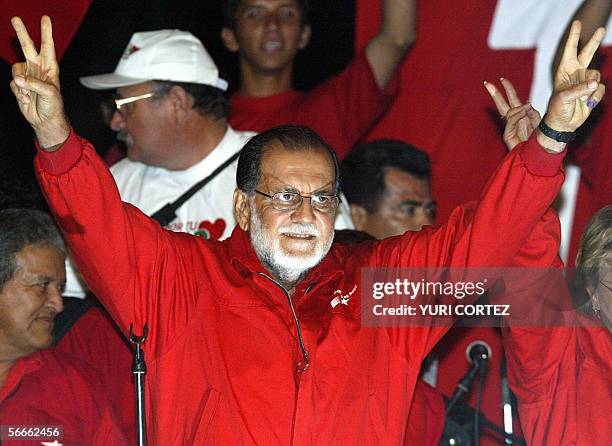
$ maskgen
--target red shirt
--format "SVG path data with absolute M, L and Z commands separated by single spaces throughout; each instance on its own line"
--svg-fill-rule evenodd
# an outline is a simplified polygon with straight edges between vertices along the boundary
M 498 1 L 448 0 L 418 0 L 417 38 L 404 59 L 398 73 L 402 89 L 387 112 L 375 125 L 365 139 L 395 138 L 411 143 L 428 153 L 432 167 L 432 195 L 438 203 L 437 224 L 443 224 L 455 207 L 478 198 L 489 177 L 508 152 L 502 141 L 503 125 L 488 94 L 481 83 L 485 80 L 496 82 L 501 75 L 511 80 L 521 98 L 527 98 L 532 81 L 534 49 L 494 49 L 487 43 Z M 441 353 L 436 387 L 450 396 L 469 366 L 465 359 L 465 348 L 474 338 L 483 340 L 494 348 L 501 345 L 500 335 L 493 328 L 455 330 L 437 349 Z M 501 351 L 496 349 L 491 359 L 489 371 L 482 394 L 481 410 L 489 420 L 501 426 L 503 418 L 500 401 L 500 385 Z M 382 18 L 382 0 L 357 0 L 356 49 L 363 48 L 378 31 Z M 494 437 L 487 438 L 492 431 L 483 428 L 482 446 L 500 444 Z M 476 398 L 475 388 L 465 399 L 474 406 Z
M 57 350 L 70 354 L 84 362 L 97 371 L 105 393 L 109 399 L 119 425 L 125 437 L 131 439 L 135 438 L 135 393 L 133 376 L 131 372 L 132 355 L 126 339 L 120 332 L 108 314 L 102 309 L 93 307 L 80 317 L 55 347 Z
M 131 322 L 141 327 L 146 321 L 151 329 L 145 347 L 148 364 L 147 412 L 151 444 L 349 444 L 398 445 L 405 439 L 409 412 L 422 360 L 448 328 L 439 326 L 366 328 L 361 324 L 362 291 L 353 293 L 349 304 L 330 306 L 338 289 L 343 294 L 362 287 L 360 267 L 477 266 L 500 266 L 511 262 L 525 239 L 532 232 L 557 193 L 563 179 L 561 156 L 545 153 L 533 139 L 510 153 L 491 180 L 473 213 L 457 208 L 444 228 L 431 228 L 382 241 L 349 246 L 335 243 L 327 255 L 296 288 L 290 300 L 296 304 L 294 318 L 286 293 L 269 278 L 251 246 L 248 234 L 236 227 L 231 237 L 219 243 L 165 230 L 132 206 L 122 203 L 112 176 L 90 145 L 72 133 L 61 149 L 50 153 L 40 151 L 35 163 L 41 186 L 87 282 L 125 332 Z M 302 358 L 295 317 L 300 321 L 302 340 L 309 353 L 310 368 L 299 374 L 295 367 Z M 112 238 L 101 228 L 111 229 Z
M 320 135 L 335 149 L 339 159 L 343 159 L 354 144 L 361 140 L 388 107 L 398 90 L 398 80 L 392 80 L 382 92 L 376 82 L 365 53 L 362 52 L 340 73 L 324 82 L 310 92 L 300 92 L 293 90 L 270 96 L 261 97 L 234 95 L 230 98 L 230 125 L 237 130 L 250 130 L 260 132 L 269 128 L 285 124 L 297 124 L 310 127 Z
M 596 322 L 577 314 L 581 326 L 536 329 L 516 328 L 504 330 L 504 340 L 508 361 L 510 382 L 519 402 L 519 414 L 524 435 L 528 444 L 543 445 L 591 446 L 608 444 L 612 434 L 612 424 L 609 419 L 612 409 L 612 336 L 606 327 L 598 327 Z
M 502 332 L 508 367 L 508 376 L 511 387 L 517 398 L 522 429 L 527 445 L 591 446 L 609 444 L 612 437 L 612 424 L 609 419 L 612 409 L 612 334 L 601 322 L 576 311 L 555 312 L 548 309 L 569 307 L 573 304 L 567 287 L 560 275 L 546 281 L 546 285 L 536 284 L 536 293 L 527 288 L 518 294 L 511 289 L 506 291 L 514 294 L 514 299 L 524 304 L 524 314 L 516 321 L 510 320 Z M 555 268 L 561 271 L 562 264 L 557 253 L 558 245 L 545 243 L 529 237 L 515 262 L 520 266 L 532 264 L 532 258 L 537 257 L 542 266 Z M 559 236 L 559 223 L 547 214 L 545 220 L 546 230 Z
M 366 139 L 394 138 L 406 141 L 427 152 L 432 162 L 432 194 L 438 202 L 438 222 L 443 224 L 455 207 L 478 198 L 484 186 L 507 152 L 502 140 L 503 123 L 498 117 L 491 100 L 482 84 L 484 80 L 493 81 L 503 76 L 511 80 L 521 98 L 528 97 L 532 76 L 533 49 L 495 50 L 487 44 L 497 1 L 474 1 L 438 0 L 434 1 L 418 1 L 417 39 L 404 59 L 398 73 L 402 89 L 390 108 L 369 133 Z M 381 20 L 381 1 L 359 0 L 357 4 L 356 37 L 357 49 L 363 48 L 376 33 Z M 486 154 L 481 150 L 487 148 Z
M 0 389 L 0 420 L 2 425 L 63 425 L 63 439 L 59 442 L 67 446 L 98 445 L 125 445 L 125 440 L 121 435 L 110 412 L 105 392 L 101 388 L 97 375 L 87 366 L 71 356 L 49 349 L 40 351 L 17 361 Z M 6 441 L 11 445 L 32 445 L 33 441 Z

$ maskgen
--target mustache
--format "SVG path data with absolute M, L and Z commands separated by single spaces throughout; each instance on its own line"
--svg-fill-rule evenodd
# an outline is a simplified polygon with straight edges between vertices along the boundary
M 128 146 L 134 145 L 133 144 L 133 140 L 130 134 L 126 132 L 120 131 L 116 133 L 116 139 L 121 142 Z
M 281 234 L 295 234 L 299 235 L 319 237 L 320 236 L 320 232 L 316 226 L 312 224 L 303 224 L 293 223 L 293 224 L 279 228 L 278 232 Z

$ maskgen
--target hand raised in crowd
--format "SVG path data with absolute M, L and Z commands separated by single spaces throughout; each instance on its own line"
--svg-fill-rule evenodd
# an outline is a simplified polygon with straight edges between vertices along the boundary
M 38 52 L 20 17 L 13 17 L 11 23 L 16 32 L 22 51 L 25 57 L 25 62 L 17 63 L 12 66 L 12 74 L 11 89 L 15 95 L 22 113 L 35 131 L 39 143 L 44 150 L 51 151 L 56 149 L 69 137 L 70 127 L 68 121 L 64 114 L 63 102 L 60 91 L 59 71 L 52 34 L 52 25 L 49 16 L 42 16 L 41 21 L 41 46 Z
M 506 93 L 507 99 L 504 96 L 493 84 L 485 81 L 484 85 L 494 102 L 499 113 L 506 122 L 503 137 L 504 142 L 510 152 L 517 144 L 527 140 L 540 123 L 541 117 L 538 111 L 532 107 L 530 103 L 523 104 L 519 98 L 515 89 L 511 82 L 505 78 L 501 78 L 500 81 Z
M 579 53 L 578 44 L 581 31 L 581 25 L 580 21 L 573 21 L 554 81 L 554 91 L 548 105 L 548 109 L 543 119 L 546 125 L 559 132 L 573 132 L 583 124 L 591 113 L 593 109 L 603 98 L 605 91 L 605 87 L 600 81 L 600 73 L 596 70 L 588 70 L 589 65 L 605 34 L 605 28 L 598 29 Z M 540 132 L 537 139 L 549 152 L 561 152 L 565 145 L 544 144 L 545 138 Z

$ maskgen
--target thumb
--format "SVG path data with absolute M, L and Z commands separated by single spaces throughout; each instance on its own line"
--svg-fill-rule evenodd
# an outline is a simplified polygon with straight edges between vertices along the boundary
M 57 93 L 57 89 L 52 85 L 42 81 L 34 77 L 21 75 L 15 75 L 14 78 L 15 83 L 20 89 L 34 92 L 44 97 L 48 97 L 52 96 Z
M 531 126 L 535 129 L 539 124 L 541 120 L 541 117 L 539 113 L 536 109 L 532 108 L 530 108 L 527 113 Z
M 594 80 L 589 80 L 573 86 L 562 91 L 558 93 L 561 100 L 565 103 L 572 102 L 579 99 L 583 102 L 586 102 L 592 93 L 597 90 L 600 83 Z

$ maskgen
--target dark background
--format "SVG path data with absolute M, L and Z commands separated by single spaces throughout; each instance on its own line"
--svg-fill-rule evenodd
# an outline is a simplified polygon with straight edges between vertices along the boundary
M 230 81 L 230 94 L 238 80 L 238 65 L 236 57 L 224 49 L 219 36 L 222 25 L 221 2 L 217 0 L 94 0 L 78 31 L 60 63 L 62 89 L 67 114 L 76 131 L 93 142 L 100 154 L 113 143 L 114 133 L 103 124 L 98 105 L 109 93 L 86 89 L 78 83 L 79 76 L 112 72 L 133 32 L 170 28 L 176 28 L 189 31 L 199 37 L 219 67 L 222 77 Z M 348 0 L 312 0 L 311 5 L 311 24 L 313 31 L 311 43 L 297 58 L 295 70 L 295 88 L 310 89 L 319 82 L 342 69 L 353 56 L 355 2 Z M 8 85 L 11 78 L 9 65 L 0 59 L 0 142 L 0 194 L 6 194 L 8 189 L 19 189 L 21 184 L 32 182 L 33 133 L 21 115 Z

